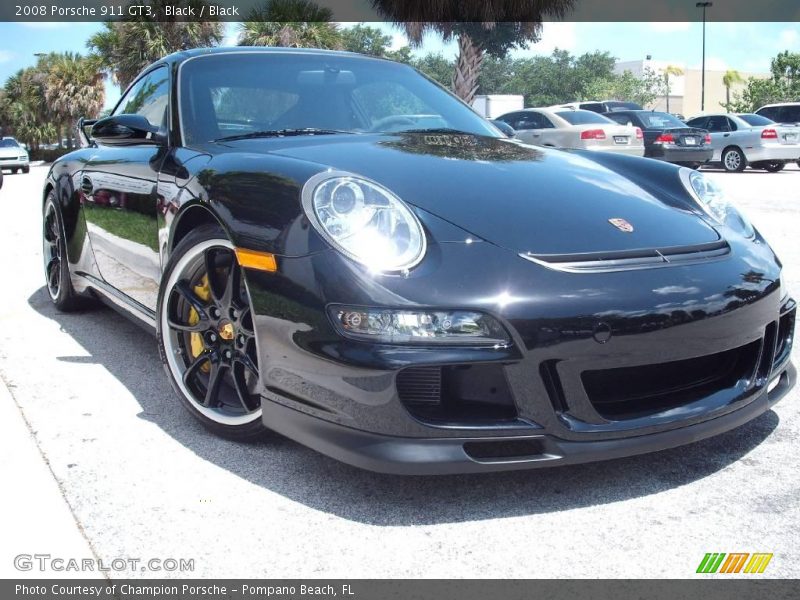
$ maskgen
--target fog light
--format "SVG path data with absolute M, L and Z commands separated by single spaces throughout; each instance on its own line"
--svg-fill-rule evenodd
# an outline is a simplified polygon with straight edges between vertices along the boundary
M 332 306 L 329 311 L 338 331 L 349 337 L 389 344 L 443 344 L 497 346 L 505 346 L 509 344 L 510 338 L 501 324 L 491 316 L 482 313 L 469 311 L 416 311 L 355 307 Z

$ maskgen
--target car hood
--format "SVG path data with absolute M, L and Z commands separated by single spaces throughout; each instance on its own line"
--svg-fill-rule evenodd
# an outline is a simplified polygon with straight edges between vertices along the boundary
M 22 148 L 1 147 L 0 150 L 0 158 L 4 158 L 22 156 L 26 154 L 26 151 Z
M 367 177 L 382 184 L 408 203 L 440 217 L 485 240 L 518 252 L 553 254 L 620 251 L 700 244 L 719 240 L 718 233 L 686 205 L 666 194 L 660 198 L 630 179 L 579 154 L 532 147 L 512 140 L 461 134 L 403 133 L 390 135 L 343 135 L 265 140 L 247 140 L 228 144 L 231 149 L 266 152 L 320 164 Z M 614 219 L 623 219 L 632 225 L 633 231 L 627 232 L 610 223 Z

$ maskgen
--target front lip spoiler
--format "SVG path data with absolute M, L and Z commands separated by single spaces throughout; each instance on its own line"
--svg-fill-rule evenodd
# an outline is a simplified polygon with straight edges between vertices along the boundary
M 780 373 L 778 384 L 768 392 L 766 387 L 758 397 L 739 410 L 692 425 L 651 434 L 622 438 L 585 441 L 568 441 L 547 434 L 517 436 L 453 438 L 415 438 L 386 436 L 355 429 L 320 419 L 262 396 L 262 412 L 265 425 L 273 430 L 335 459 L 363 469 L 384 473 L 408 475 L 434 475 L 517 470 L 608 460 L 668 449 L 714 436 L 743 425 L 767 411 L 794 386 L 797 371 L 790 362 Z M 538 442 L 544 450 L 535 456 L 486 460 L 475 460 L 463 450 L 467 442 L 526 441 Z

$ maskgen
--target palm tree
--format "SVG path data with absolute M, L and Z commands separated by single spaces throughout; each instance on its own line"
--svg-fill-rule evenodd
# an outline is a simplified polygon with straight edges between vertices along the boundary
M 455 39 L 458 43 L 459 53 L 452 82 L 453 91 L 467 103 L 471 103 L 478 88 L 478 79 L 483 61 L 486 55 L 502 58 L 512 49 L 525 46 L 540 39 L 542 28 L 542 21 L 546 18 L 562 18 L 574 6 L 574 0 L 429 0 L 425 2 L 409 2 L 401 0 L 371 0 L 372 5 L 382 17 L 393 22 L 404 30 L 412 45 L 419 46 L 426 32 L 434 32 L 447 41 Z
M 298 48 L 309 47 L 331 49 L 342 49 L 343 40 L 336 24 L 332 22 L 333 15 L 330 9 L 321 7 L 309 0 L 270 0 L 262 6 L 252 10 L 240 27 L 238 44 L 249 46 L 277 46 Z
M 44 86 L 45 99 L 56 123 L 60 127 L 70 128 L 80 117 L 95 118 L 104 107 L 105 97 L 104 76 L 99 67 L 97 59 L 85 57 L 68 52 L 54 57 L 48 68 Z M 73 137 L 70 132 L 68 138 L 70 145 Z
M 677 66 L 672 65 L 668 65 L 663 71 L 665 87 L 666 111 L 668 114 L 670 111 L 669 105 L 670 91 L 670 76 L 681 76 L 684 74 L 684 70 Z
M 727 70 L 722 79 L 724 85 L 726 89 L 726 101 L 725 105 L 726 111 L 730 111 L 730 90 L 733 85 L 744 82 L 744 79 L 738 71 L 731 69 L 732 70 Z
M 154 61 L 170 53 L 186 49 L 219 45 L 223 38 L 223 25 L 219 22 L 154 21 L 148 18 L 136 18 L 119 21 L 105 22 L 104 29 L 89 38 L 87 45 L 104 69 L 111 73 L 114 80 L 124 89 L 129 85 L 142 69 Z M 203 2 L 198 0 L 149 0 L 148 4 L 159 14 L 164 14 L 163 8 L 167 5 L 175 7 L 194 7 L 196 12 Z

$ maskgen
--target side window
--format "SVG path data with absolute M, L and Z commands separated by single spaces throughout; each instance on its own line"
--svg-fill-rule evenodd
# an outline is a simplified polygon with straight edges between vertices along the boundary
M 777 112 L 777 107 L 767 107 L 757 112 L 757 114 L 770 119 L 774 121 L 779 122 Z
M 783 107 L 780 115 L 781 119 L 780 123 L 781 122 L 786 123 L 795 123 L 800 122 L 800 105 L 792 105 Z
M 503 122 L 507 124 L 516 130 L 516 126 L 518 119 L 518 113 L 511 113 L 500 116 L 496 120 Z
M 136 114 L 144 116 L 152 125 L 167 129 L 167 112 L 169 96 L 169 83 L 168 68 L 160 67 L 138 80 L 122 99 L 112 115 L 125 114 Z
M 715 133 L 728 131 L 727 118 L 720 116 L 713 117 L 709 117 L 706 128 L 711 132 Z
M 633 123 L 630 117 L 623 114 L 613 113 L 607 113 L 603 115 L 612 120 L 622 125 L 632 125 Z
M 708 120 L 705 116 L 700 118 L 697 118 L 687 121 L 687 125 L 692 127 L 704 129 L 708 129 Z
M 515 127 L 515 129 L 524 130 L 540 129 L 540 115 L 536 113 L 529 112 L 521 114 L 518 120 L 518 127 Z
M 553 123 L 547 116 L 543 114 L 539 114 L 540 120 L 540 128 L 545 129 L 555 128 L 555 125 Z
M 735 122 L 733 122 L 730 118 L 726 118 L 726 124 L 729 131 L 736 131 L 738 128 Z

